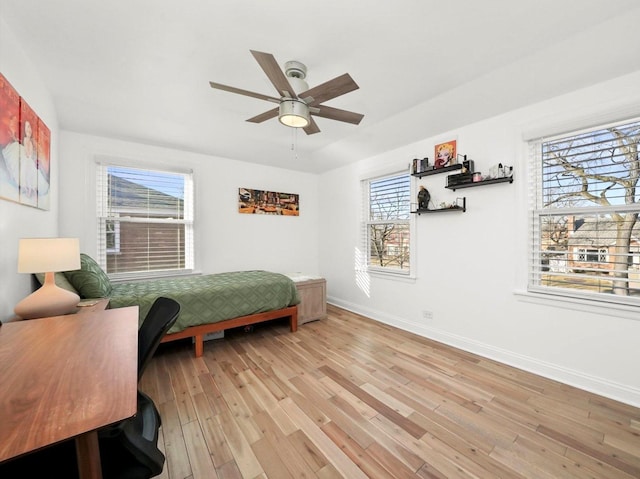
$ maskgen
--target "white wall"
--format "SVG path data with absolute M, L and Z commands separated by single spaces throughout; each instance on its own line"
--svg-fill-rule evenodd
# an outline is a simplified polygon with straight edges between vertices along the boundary
M 322 175 L 319 194 L 322 199 L 320 257 L 321 272 L 327 279 L 329 301 L 379 320 L 510 364 L 636 405 L 640 405 L 640 376 L 636 370 L 640 361 L 640 312 L 637 307 L 618 310 L 540 300 L 526 294 L 527 147 L 522 135 L 591 124 L 599 119 L 640 113 L 640 72 L 451 131 Z M 425 184 L 435 202 L 451 201 L 459 195 L 467 198 L 468 211 L 423 215 L 413 218 L 416 223 L 415 253 L 416 259 L 415 279 L 400 281 L 358 272 L 360 180 L 367 177 L 407 169 L 411 158 L 427 156 L 433 160 L 434 144 L 456 138 L 459 151 L 475 161 L 476 170 L 483 171 L 500 162 L 515 167 L 515 182 L 453 191 L 445 189 L 446 175 L 433 175 L 416 181 L 414 186 Z M 449 99 L 454 105 L 456 96 L 469 92 L 452 91 Z M 423 311 L 433 312 L 433 319 L 423 319 Z M 433 110 L 433 105 L 424 104 L 425 111 Z M 437 103 L 447 102 L 447 98 L 438 98 Z
M 25 54 L 5 22 L 0 17 L 0 71 L 49 128 L 51 132 L 51 198 L 50 211 L 45 211 L 0 199 L 0 320 L 13 316 L 13 308 L 19 301 L 31 292 L 31 282 L 30 275 L 17 273 L 17 261 L 18 239 L 26 237 L 57 237 L 58 197 L 58 187 L 59 168 L 57 151 L 58 145 L 58 129 L 56 113 L 50 94 L 46 87 L 46 82 L 40 77 L 36 67 Z
M 62 131 L 60 155 L 65 174 L 60 181 L 60 234 L 79 237 L 82 251 L 95 256 L 97 247 L 96 199 L 96 156 L 109 157 L 151 167 L 193 169 L 195 198 L 195 253 L 196 269 L 208 273 L 248 269 L 266 269 L 278 272 L 300 272 L 315 274 L 319 271 L 318 256 L 319 244 L 317 179 L 315 175 L 250 164 L 245 162 L 87 135 Z M 238 214 L 238 191 L 240 187 L 300 194 L 300 217 Z

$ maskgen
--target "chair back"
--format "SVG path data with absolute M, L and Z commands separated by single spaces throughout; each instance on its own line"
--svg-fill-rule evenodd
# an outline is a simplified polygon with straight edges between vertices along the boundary
M 153 402 L 150 397 L 138 390 L 137 411 L 136 415 L 123 421 L 119 430 L 115 436 L 100 437 L 100 449 L 103 477 L 107 479 L 146 479 L 154 477 L 162 473 L 165 461 L 165 456 L 157 446 L 161 418 Z
M 163 337 L 176 321 L 180 311 L 180 304 L 176 301 L 172 299 L 164 297 L 159 297 L 154 302 L 146 316 L 138 332 L 138 380 L 139 382 L 148 364 L 158 347 Z

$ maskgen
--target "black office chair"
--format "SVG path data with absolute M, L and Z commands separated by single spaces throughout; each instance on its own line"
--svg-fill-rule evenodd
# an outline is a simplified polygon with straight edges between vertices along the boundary
M 119 428 L 100 432 L 99 440 L 103 478 L 132 479 L 148 479 L 159 475 L 164 468 L 165 457 L 161 451 L 157 448 L 158 432 L 161 422 L 158 412 L 152 400 L 144 392 L 138 391 L 138 399 L 137 412 L 135 416 L 120 423 Z
M 164 465 L 165 457 L 157 447 L 158 431 L 161 424 L 161 417 L 155 405 L 150 397 L 138 389 L 137 415 L 112 426 L 99 431 L 101 458 L 104 478 L 133 479 L 145 479 L 153 477 L 161 473 Z M 138 382 L 157 349 L 163 337 L 176 321 L 180 311 L 179 303 L 169 298 L 160 297 L 154 301 L 138 332 Z
M 136 415 L 99 431 L 99 443 L 103 475 L 104 479 L 146 479 L 159 475 L 164 467 L 165 457 L 157 447 L 158 431 L 161 424 L 161 419 L 156 407 L 150 397 L 138 390 Z M 31 477 L 46 477 L 50 479 L 72 479 L 78 477 L 77 460 L 74 441 L 69 440 L 0 465 L 0 478 L 5 479 Z M 138 382 L 158 347 L 162 338 L 175 322 L 180 310 L 180 305 L 172 299 L 161 297 L 155 301 L 138 331 Z
M 138 332 L 138 381 L 139 381 L 150 360 L 156 351 L 159 345 L 161 340 L 166 333 L 175 323 L 180 311 L 180 304 L 176 301 L 172 299 L 164 297 L 159 297 L 154 302 L 146 316 Z

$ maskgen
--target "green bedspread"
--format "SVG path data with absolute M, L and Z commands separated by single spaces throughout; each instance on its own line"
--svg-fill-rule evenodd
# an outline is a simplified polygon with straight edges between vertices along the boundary
M 250 271 L 229 272 L 209 275 L 120 283 L 114 283 L 110 298 L 110 308 L 116 308 L 134 305 L 139 305 L 139 317 L 141 323 L 155 299 L 160 296 L 171 298 L 179 302 L 182 308 L 176 324 L 168 331 L 171 333 L 180 331 L 188 327 L 216 322 L 234 318 L 288 307 L 300 303 L 295 283 L 285 275 L 260 270 Z

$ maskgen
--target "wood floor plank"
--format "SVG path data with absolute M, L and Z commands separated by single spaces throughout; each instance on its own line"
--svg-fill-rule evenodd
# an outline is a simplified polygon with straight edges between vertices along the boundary
M 264 437 L 251 445 L 251 447 L 257 459 L 260 463 L 267 477 L 274 478 L 293 479 L 294 477 L 287 468 L 285 464 L 277 454 L 274 454 L 273 447 L 269 442 L 267 438 Z
M 343 452 L 320 428 L 314 421 L 312 421 L 291 399 L 287 398 L 281 402 L 283 408 L 291 418 L 314 444 L 315 446 L 343 477 L 351 479 L 365 479 L 366 476 Z
M 191 467 L 189 461 L 182 428 L 177 408 L 174 401 L 168 401 L 157 405 L 160 414 L 162 419 L 162 427 L 163 443 L 161 447 L 165 452 L 166 460 L 165 469 L 171 479 L 180 477 L 185 478 L 191 475 Z
M 327 366 L 321 366 L 319 369 L 329 377 L 361 400 L 405 430 L 415 437 L 420 438 L 426 431 L 391 408 L 353 383 L 333 369 Z
M 317 473 L 328 465 L 329 463 L 322 453 L 301 429 L 298 429 L 288 435 L 289 441 L 292 447 L 295 451 L 307 464 L 315 473 Z
M 222 465 L 216 469 L 217 474 L 219 479 L 243 479 L 240 471 L 236 463 L 232 460 Z
M 500 477 L 504 479 L 523 479 L 518 472 L 508 470 L 489 456 L 495 445 L 488 443 L 484 449 L 479 446 L 478 440 L 465 433 L 464 429 L 457 429 L 457 433 L 447 428 L 447 423 L 440 424 L 435 416 L 431 416 L 437 420 L 435 421 L 416 413 L 411 418 L 429 431 L 421 440 L 440 455 L 447 457 L 454 457 L 456 464 L 460 465 L 467 473 L 472 473 L 484 477 Z
M 261 462 L 257 458 L 254 453 L 249 442 L 238 425 L 235 421 L 231 413 L 222 411 L 216 418 L 219 426 L 222 430 L 226 438 L 228 446 L 232 452 L 238 467 L 244 477 L 255 477 L 264 472 Z
M 361 447 L 366 448 L 376 440 L 362 428 L 362 421 L 356 421 L 333 403 L 319 395 L 316 395 L 312 387 L 306 385 L 302 378 L 298 378 L 291 381 L 296 385 L 305 397 L 310 399 L 326 416 L 329 420 L 345 430 Z
M 315 478 L 315 473 L 304 459 L 297 454 L 295 449 L 289 440 L 289 436 L 286 436 L 269 414 L 265 413 L 261 413 L 255 417 L 256 423 L 260 426 L 264 436 L 271 446 L 271 453 L 279 456 L 287 469 L 293 477 L 302 478 Z
M 416 479 L 416 472 L 409 467 L 388 450 L 379 443 L 376 442 L 370 445 L 365 451 L 378 463 L 395 478 L 400 479 Z
M 393 475 L 388 471 L 353 440 L 351 436 L 343 431 L 334 423 L 330 422 L 322 427 L 323 432 L 350 458 L 352 462 L 362 470 L 367 476 L 382 479 L 393 479 Z
M 217 473 L 201 430 L 201 424 L 197 421 L 193 421 L 182 426 L 185 442 L 193 479 L 218 479 Z
M 545 426 L 540 426 L 537 431 L 544 435 L 554 439 L 570 448 L 595 458 L 635 477 L 640 477 L 640 458 L 630 456 L 623 459 L 624 453 L 618 449 L 606 447 L 599 448 L 595 448 L 569 436 L 561 432 Z
M 194 479 L 217 476 L 223 479 L 276 479 L 291 477 L 330 479 L 344 478 L 511 479 L 635 479 L 640 477 L 640 408 L 610 400 L 395 328 L 330 305 L 327 318 L 300 326 L 296 333 L 290 333 L 286 321 L 255 325 L 251 334 L 239 329 L 226 331 L 223 340 L 208 341 L 202 358 L 194 358 L 192 343 L 178 341 L 161 345 L 139 386 L 153 398 L 163 418 L 158 445 L 167 457 L 160 479 Z

